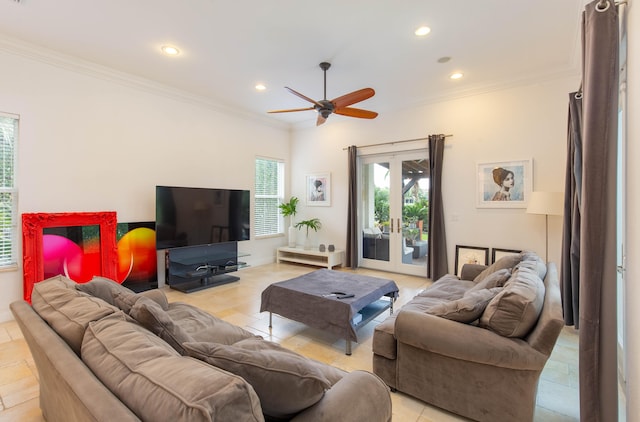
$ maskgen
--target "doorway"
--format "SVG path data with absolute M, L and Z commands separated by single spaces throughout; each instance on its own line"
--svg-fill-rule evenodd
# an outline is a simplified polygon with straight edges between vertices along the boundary
M 427 253 L 428 231 L 429 162 L 426 149 L 407 152 L 378 155 L 362 156 L 359 164 L 360 190 L 359 214 L 361 225 L 361 266 L 379 270 L 415 275 L 426 275 L 428 259 Z

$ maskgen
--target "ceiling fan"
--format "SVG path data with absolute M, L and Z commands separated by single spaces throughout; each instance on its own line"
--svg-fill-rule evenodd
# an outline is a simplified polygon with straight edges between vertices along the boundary
M 317 101 L 310 98 L 288 87 L 284 87 L 291 93 L 313 104 L 313 107 L 270 111 L 267 113 L 280 113 L 313 110 L 318 111 L 317 126 L 323 124 L 331 113 L 352 117 L 371 119 L 377 117 L 378 113 L 372 111 L 355 108 L 349 106 L 367 99 L 375 95 L 375 91 L 371 88 L 364 88 L 344 95 L 331 100 L 326 100 L 326 71 L 330 68 L 331 64 L 327 62 L 323 62 L 319 65 L 324 73 L 324 99 Z

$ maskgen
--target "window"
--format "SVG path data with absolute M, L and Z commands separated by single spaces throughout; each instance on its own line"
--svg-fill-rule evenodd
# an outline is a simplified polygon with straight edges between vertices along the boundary
M 18 130 L 18 117 L 13 115 L 4 114 L 0 113 L 0 268 L 5 267 L 13 266 L 17 265 L 16 248 L 17 220 L 17 187 L 15 174 L 16 154 L 16 149 Z
M 284 223 L 278 207 L 283 200 L 284 196 L 284 163 L 279 160 L 263 158 L 256 158 L 255 173 L 255 236 L 257 237 L 284 233 Z

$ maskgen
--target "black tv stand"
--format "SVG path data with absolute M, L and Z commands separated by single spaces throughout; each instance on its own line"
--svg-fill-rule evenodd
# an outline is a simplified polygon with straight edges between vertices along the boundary
M 170 288 L 180 291 L 184 293 L 190 293 L 210 288 L 211 287 L 217 286 L 234 282 L 239 280 L 239 277 L 231 275 L 226 274 L 222 274 L 209 277 L 203 278 L 199 280 L 174 284 L 170 284 Z
M 189 293 L 229 283 L 238 281 L 239 277 L 227 273 L 236 272 L 242 263 L 238 262 L 237 242 L 224 242 L 211 244 L 171 249 L 167 251 L 167 284 L 171 288 L 185 293 Z

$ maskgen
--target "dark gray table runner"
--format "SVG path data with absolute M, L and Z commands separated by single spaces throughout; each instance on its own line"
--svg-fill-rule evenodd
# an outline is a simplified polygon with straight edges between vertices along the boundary
M 328 331 L 348 340 L 357 341 L 357 335 L 352 320 L 356 313 L 366 306 L 386 295 L 394 299 L 398 296 L 398 288 L 393 280 L 355 274 L 325 269 L 321 269 L 302 276 L 270 285 L 262 293 L 260 312 L 269 311 L 316 328 Z M 351 298 L 338 299 L 334 296 L 325 296 L 334 292 L 342 292 L 355 295 Z

